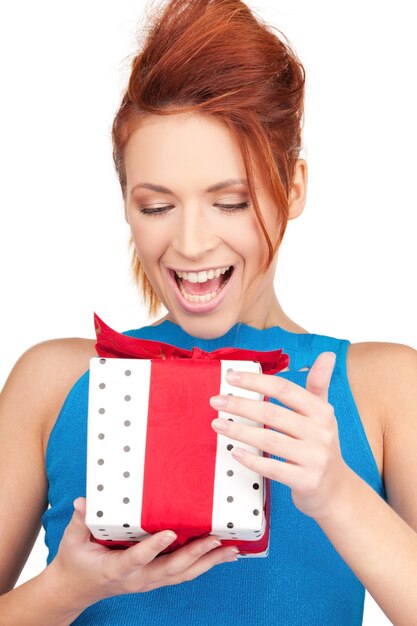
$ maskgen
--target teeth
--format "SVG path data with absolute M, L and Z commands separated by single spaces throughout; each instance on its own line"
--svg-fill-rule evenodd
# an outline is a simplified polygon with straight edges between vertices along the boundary
M 179 278 L 182 278 L 192 283 L 203 283 L 212 278 L 221 276 L 219 275 L 224 273 L 232 266 L 224 266 L 226 267 L 219 268 L 215 270 L 211 269 L 207 271 L 193 272 L 184 272 L 178 271 L 175 272 Z
M 187 293 L 181 283 L 180 288 L 181 292 L 185 299 L 192 302 L 208 302 L 214 298 L 219 292 L 222 288 L 222 287 L 216 291 L 210 292 L 212 293 L 201 295 L 192 295 Z

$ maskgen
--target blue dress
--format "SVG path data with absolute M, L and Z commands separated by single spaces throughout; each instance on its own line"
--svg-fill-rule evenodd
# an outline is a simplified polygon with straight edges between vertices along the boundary
M 362 624 L 365 590 L 362 584 L 336 551 L 317 523 L 294 507 L 289 487 L 271 480 L 271 530 L 269 554 L 266 558 L 239 559 L 235 562 L 217 565 L 192 581 L 143 593 L 119 595 L 100 601 L 87 608 L 73 623 L 79 626 L 209 626 L 213 625 L 230 626 L 278 625 L 283 626 L 357 626 Z M 158 340 L 188 349 L 194 346 L 209 351 L 228 346 L 267 351 L 282 348 L 290 357 L 289 370 L 277 374 L 305 388 L 309 368 L 321 352 L 334 351 L 337 356 L 329 390 L 329 401 L 335 409 L 344 461 L 386 501 L 386 492 L 359 415 L 350 387 L 346 370 L 346 355 L 350 341 L 311 333 L 298 334 L 287 331 L 278 326 L 260 330 L 239 322 L 221 337 L 213 339 L 199 339 L 188 334 L 179 326 L 167 320 L 156 326 L 148 326 L 123 333 L 130 336 Z M 46 456 L 46 467 L 49 484 L 49 507 L 42 516 L 49 564 L 55 557 L 64 531 L 72 516 L 74 498 L 86 495 L 86 445 L 89 371 L 86 371 L 70 390 L 49 438 Z M 282 406 L 278 400 L 270 400 Z

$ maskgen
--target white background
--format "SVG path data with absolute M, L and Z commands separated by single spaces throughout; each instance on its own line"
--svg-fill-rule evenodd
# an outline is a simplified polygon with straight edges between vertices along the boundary
M 0 133 L 1 183 L 0 242 L 1 267 L 0 384 L 4 382 L 17 357 L 30 346 L 45 339 L 70 336 L 94 337 L 93 310 L 119 332 L 151 322 L 129 276 L 128 237 L 120 191 L 112 163 L 110 129 L 128 75 L 131 57 L 134 53 L 137 25 L 145 3 L 140 0 L 54 2 L 50 0 L 18 0 L 0 4 L 0 58 L 1 68 Z M 415 239 L 416 119 L 415 61 L 417 52 L 411 2 L 373 0 L 344 2 L 297 0 L 247 2 L 264 19 L 286 33 L 307 71 L 304 141 L 309 169 L 308 203 L 302 216 L 290 222 L 280 252 L 276 281 L 277 295 L 286 313 L 308 331 L 359 341 L 395 342 L 417 347 L 415 277 L 417 256 Z M 17 584 L 38 574 L 45 566 L 46 552 L 42 530 Z M 367 593 L 364 624 L 375 626 L 390 623 Z

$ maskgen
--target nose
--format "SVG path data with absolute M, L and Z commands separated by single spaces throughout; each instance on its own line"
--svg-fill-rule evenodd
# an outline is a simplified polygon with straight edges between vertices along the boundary
M 172 237 L 172 246 L 179 255 L 191 260 L 196 260 L 203 257 L 216 247 L 218 239 L 209 224 L 209 220 L 205 216 L 202 208 L 193 204 L 187 206 L 183 206 L 179 214 Z

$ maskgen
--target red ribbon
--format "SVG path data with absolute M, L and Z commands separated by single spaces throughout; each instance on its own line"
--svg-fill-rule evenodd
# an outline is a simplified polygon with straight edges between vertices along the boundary
M 260 362 L 263 373 L 273 374 L 286 368 L 290 359 L 281 349 L 267 352 L 232 348 L 222 348 L 208 353 L 194 346 L 191 351 L 161 342 L 130 337 L 113 331 L 94 313 L 95 327 L 97 338 L 96 349 L 98 356 L 114 358 L 143 358 L 152 360 L 151 380 L 149 389 L 148 418 L 143 486 L 141 528 L 151 534 L 168 528 L 176 531 L 177 539 L 163 552 L 170 552 L 194 539 L 211 533 L 217 436 L 210 423 L 218 414 L 211 406 L 208 399 L 220 392 L 220 360 L 250 360 Z M 256 541 L 231 539 L 222 540 L 222 545 L 237 545 L 242 554 L 259 553 L 266 551 L 269 540 L 270 484 L 265 479 L 265 507 L 266 527 L 264 535 Z M 129 541 L 109 541 L 96 539 L 100 543 L 116 547 L 131 546 Z M 180 359 L 175 363 L 162 365 L 161 360 Z M 195 367 L 189 369 L 187 359 L 195 360 Z M 187 385 L 178 385 L 178 381 L 187 379 Z
M 274 374 L 286 368 L 289 364 L 289 356 L 280 349 L 271 351 L 264 351 L 250 350 L 231 347 L 222 348 L 209 352 L 204 351 L 197 347 L 193 347 L 191 351 L 173 345 L 158 341 L 132 337 L 116 332 L 108 326 L 94 313 L 94 318 L 97 341 L 95 345 L 98 356 L 118 358 L 171 359 L 183 359 L 188 358 L 202 360 L 249 360 L 259 362 L 262 368 L 262 372 L 266 374 Z

